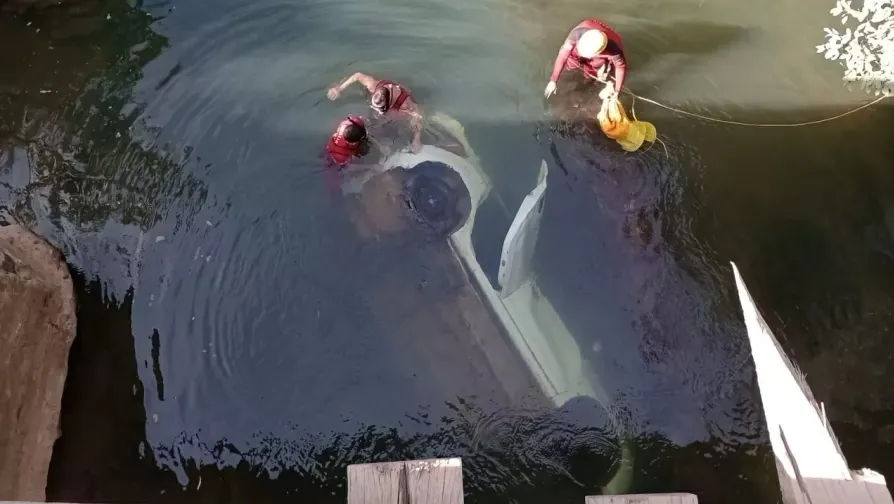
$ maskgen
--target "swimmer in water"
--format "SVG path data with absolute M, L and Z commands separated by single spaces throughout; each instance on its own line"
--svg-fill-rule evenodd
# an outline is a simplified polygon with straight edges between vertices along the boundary
M 397 114 L 408 116 L 413 133 L 412 152 L 418 152 L 421 147 L 421 137 L 423 117 L 422 111 L 413 99 L 411 94 L 407 88 L 400 84 L 389 80 L 380 80 L 359 72 L 352 75 L 341 83 L 329 89 L 327 93 L 330 100 L 336 100 L 340 95 L 342 91 L 356 82 L 361 83 L 371 95 L 370 105 L 381 116 Z
M 340 123 L 328 141 L 326 151 L 331 163 L 341 169 L 352 161 L 365 155 L 369 149 L 369 138 L 364 119 L 358 116 L 350 115 Z
M 386 149 L 370 137 L 363 117 L 350 115 L 340 122 L 326 144 L 327 170 L 327 180 L 330 187 L 346 189 L 344 176 L 349 174 L 349 179 L 358 178 L 360 184 L 371 176 L 376 163 L 358 163 L 360 159 L 369 155 L 373 146 L 380 156 L 388 155 Z M 349 183 L 348 187 L 355 185 Z
M 599 20 L 589 19 L 580 23 L 569 33 L 556 58 L 550 79 L 544 91 L 544 96 L 548 98 L 555 93 L 559 77 L 563 70 L 579 68 L 590 78 L 609 82 L 599 96 L 603 99 L 617 99 L 625 83 L 627 68 L 626 59 L 624 55 L 622 39 L 615 31 Z

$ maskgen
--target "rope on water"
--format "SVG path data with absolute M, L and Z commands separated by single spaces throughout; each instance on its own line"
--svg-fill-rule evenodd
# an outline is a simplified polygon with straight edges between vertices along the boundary
M 706 121 L 732 125 L 754 127 L 796 127 L 814 125 L 836 120 L 855 113 L 874 105 L 892 96 L 883 95 L 872 101 L 863 104 L 855 108 L 831 117 L 810 121 L 794 123 L 752 123 L 723 119 L 701 115 L 670 106 L 657 101 L 636 94 L 625 88 L 623 91 L 635 98 L 673 112 Z M 596 78 L 597 81 L 607 84 L 611 83 L 607 80 Z
M 796 127 L 814 125 L 836 120 L 855 113 L 879 103 L 890 96 L 882 96 L 872 101 L 863 104 L 855 108 L 833 116 L 811 121 L 792 123 L 752 123 L 722 119 L 718 118 L 705 116 L 673 107 L 648 98 L 637 95 L 629 91 L 624 91 L 634 97 L 634 99 L 638 99 L 673 112 L 706 121 L 731 125 L 757 127 Z

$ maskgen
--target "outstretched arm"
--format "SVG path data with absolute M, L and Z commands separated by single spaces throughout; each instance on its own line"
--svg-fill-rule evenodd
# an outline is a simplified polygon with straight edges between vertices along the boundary
M 328 94 L 331 100 L 338 97 L 342 91 L 357 82 L 361 83 L 370 93 L 374 92 L 375 88 L 379 81 L 373 77 L 360 72 L 357 72 L 346 79 L 340 84 L 329 89 Z
M 559 51 L 555 60 L 552 72 L 550 78 L 550 82 L 557 82 L 562 71 L 563 70 L 567 60 L 571 53 L 574 47 L 574 43 L 566 39 Z

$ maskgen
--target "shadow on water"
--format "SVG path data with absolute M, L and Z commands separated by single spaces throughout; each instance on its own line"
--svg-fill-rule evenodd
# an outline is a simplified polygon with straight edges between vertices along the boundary
M 632 70 L 629 79 L 637 90 L 657 88 L 666 80 L 684 72 L 702 59 L 742 40 L 749 33 L 745 27 L 708 22 L 690 21 L 677 21 L 664 24 L 655 23 L 644 26 L 640 23 L 627 26 L 621 24 L 616 27 L 624 33 L 625 46 Z M 491 174 L 495 184 L 502 190 L 500 200 L 491 197 L 479 208 L 485 225 L 474 230 L 473 237 L 477 250 L 487 251 L 478 258 L 494 284 L 502 240 L 512 221 L 503 217 L 507 208 L 517 208 L 536 180 L 538 167 L 530 158 L 545 155 L 519 146 L 519 134 L 526 126 L 497 124 L 475 121 L 467 125 L 467 131 L 472 138 L 487 138 L 486 145 L 476 145 L 484 166 L 494 167 Z M 561 93 L 551 99 L 552 111 L 559 110 L 564 119 L 571 117 L 586 123 L 599 107 L 589 100 L 591 84 L 588 80 L 569 72 L 565 72 L 560 83 Z M 544 125 L 539 123 L 527 125 L 537 137 Z M 671 61 L 674 67 L 672 72 L 663 71 Z M 552 62 L 551 54 L 547 53 L 543 61 Z M 556 156 L 550 153 L 547 158 Z
M 744 275 L 756 284 L 756 300 L 775 320 L 774 329 L 803 370 L 819 401 L 823 401 L 848 459 L 854 467 L 870 466 L 890 476 L 894 473 L 894 461 L 880 447 L 891 443 L 892 402 L 884 397 L 889 384 L 891 344 L 885 337 L 894 321 L 890 307 L 894 234 L 891 216 L 894 149 L 877 134 L 894 127 L 894 107 L 887 103 L 833 122 L 801 128 L 751 128 L 706 125 L 670 117 L 659 109 L 642 107 L 640 116 L 654 120 L 670 145 L 671 174 L 659 155 L 628 155 L 626 164 L 615 156 L 581 155 L 572 163 L 574 148 L 557 149 L 566 154 L 563 164 L 574 184 L 554 184 L 548 211 L 575 221 L 582 231 L 562 246 L 549 246 L 549 268 L 564 268 L 566 281 L 581 277 L 574 294 L 556 305 L 567 308 L 577 302 L 590 307 L 588 327 L 604 329 L 607 317 L 599 308 L 615 305 L 609 312 L 630 314 L 615 326 L 615 341 L 630 338 L 637 341 L 647 369 L 679 359 L 673 366 L 660 368 L 676 398 L 695 401 L 707 422 L 731 414 L 741 426 L 742 404 L 718 408 L 711 400 L 731 394 L 714 384 L 731 384 L 722 374 L 736 360 L 710 361 L 718 355 L 748 354 L 719 347 L 744 340 L 742 325 L 717 325 L 701 308 L 710 303 L 738 321 L 737 303 L 725 261 L 743 262 Z M 722 110 L 723 116 L 746 122 L 791 123 L 831 117 L 844 111 L 839 108 L 816 108 L 808 110 Z M 570 133 L 589 145 L 594 126 Z M 690 151 L 681 140 L 698 137 L 698 151 Z M 585 257 L 599 249 L 600 261 L 588 263 Z M 693 281 L 710 291 L 708 300 L 693 285 Z M 648 384 L 636 379 L 638 390 L 649 390 Z M 664 428 L 674 423 L 661 413 Z M 633 288 L 632 296 L 625 304 L 623 294 Z M 568 285 L 560 285 L 553 292 L 567 292 Z M 557 245 L 559 234 L 544 240 Z M 647 419 L 656 413 L 644 404 Z M 585 214 L 593 222 L 581 227 Z M 605 250 L 628 257 L 619 260 Z M 709 428 L 713 436 L 725 434 Z M 677 403 L 677 413 L 687 408 Z
M 672 23 L 660 24 L 638 25 L 624 29 L 624 38 L 625 50 L 633 70 L 630 74 L 631 85 L 638 90 L 656 90 L 666 81 L 689 72 L 697 65 L 701 58 L 715 54 L 745 39 L 748 34 L 748 29 L 740 26 L 694 21 L 677 21 Z
M 160 54 L 167 41 L 150 30 L 151 19 L 142 11 L 118 2 L 88 2 L 49 8 L 50 14 L 27 15 L 23 18 L 0 17 L 0 34 L 5 46 L 18 46 L 21 50 L 0 53 L 0 65 L 11 78 L 0 81 L 0 163 L 7 176 L 0 183 L 0 219 L 34 226 L 61 248 L 69 260 L 114 284 L 120 295 L 135 279 L 134 263 L 122 262 L 122 252 L 137 256 L 143 244 L 143 230 L 165 219 L 169 204 L 175 200 L 187 210 L 203 204 L 207 188 L 185 168 L 198 160 L 154 141 L 151 135 L 134 135 L 140 128 L 140 104 L 133 101 L 132 88 L 142 75 L 142 67 Z M 97 247 L 86 255 L 76 240 L 93 240 Z M 122 230 L 131 236 L 112 245 L 103 239 L 120 240 Z M 117 23 L 104 23 L 105 17 L 115 17 Z
M 603 455 L 616 449 L 607 445 L 598 420 L 587 403 L 570 404 L 558 413 L 488 415 L 462 400 L 451 406 L 453 415 L 437 419 L 407 418 L 436 426 L 430 434 L 411 434 L 402 429 L 372 426 L 347 431 L 307 432 L 284 438 L 257 433 L 248 449 L 239 449 L 223 438 L 207 445 L 198 434 L 179 436 L 172 445 L 152 445 L 146 438 L 147 418 L 130 329 L 131 295 L 120 302 L 108 296 L 100 283 L 75 275 L 78 299 L 79 333 L 71 353 L 71 368 L 65 391 L 62 435 L 55 448 L 47 493 L 48 500 L 90 502 L 211 502 L 261 499 L 272 502 L 289 502 L 297 497 L 322 502 L 345 502 L 347 464 L 355 463 L 453 456 L 463 457 L 466 497 L 469 502 L 541 502 L 547 498 L 556 502 L 579 502 L 583 495 L 597 492 L 612 461 Z M 697 491 L 709 502 L 723 502 L 730 488 L 745 489 L 744 496 L 756 496 L 728 466 L 759 472 L 769 454 L 768 447 L 757 445 L 744 453 L 701 442 L 679 447 L 658 434 L 643 434 L 637 441 L 640 458 L 648 461 L 638 487 L 645 491 L 666 489 L 666 482 L 673 481 L 676 489 Z M 181 485 L 175 472 L 158 467 L 158 460 L 175 458 L 189 477 L 188 485 Z M 195 449 L 206 453 L 210 463 L 201 463 L 182 454 Z
M 268 53 L 242 58 L 213 50 L 263 29 L 295 34 L 267 11 L 248 10 L 235 33 L 214 24 L 196 54 L 161 50 L 169 43 L 148 26 L 157 16 L 111 1 L 71 15 L 72 25 L 35 17 L 31 26 L 0 17 L 0 38 L 29 49 L 0 52 L 16 81 L 0 81 L 0 220 L 28 223 L 61 247 L 78 275 L 79 327 L 64 398 L 62 428 L 51 470 L 48 499 L 69 501 L 292 500 L 296 496 L 343 503 L 345 467 L 352 462 L 463 455 L 469 501 L 572 502 L 598 492 L 617 456 L 601 409 L 583 401 L 558 412 L 543 407 L 517 365 L 506 365 L 513 387 L 500 383 L 482 349 L 469 343 L 469 334 L 490 334 L 473 315 L 481 306 L 445 244 L 424 238 L 401 211 L 395 181 L 381 177 L 358 199 L 327 193 L 313 156 L 339 112 L 318 106 L 325 81 L 343 69 L 324 69 L 304 90 L 287 88 L 301 62 Z M 536 260 L 539 282 L 616 398 L 637 436 L 635 491 L 695 491 L 703 502 L 770 502 L 778 492 L 760 417 L 757 392 L 727 260 L 739 263 L 760 305 L 776 311 L 778 330 L 826 407 L 851 463 L 871 465 L 894 479 L 894 463 L 867 441 L 892 442 L 889 382 L 890 272 L 894 226 L 889 168 L 894 151 L 877 131 L 891 131 L 891 107 L 882 107 L 813 129 L 765 130 L 709 126 L 639 105 L 636 111 L 663 132 L 669 149 L 624 155 L 582 116 L 592 112 L 579 82 L 551 103 L 572 121 L 460 117 L 509 208 L 515 208 L 534 179 L 541 156 L 550 162 L 549 190 Z M 735 27 L 674 24 L 627 38 L 632 46 L 662 45 L 693 60 L 732 43 L 744 33 Z M 739 119 L 769 122 L 828 115 L 820 111 L 721 111 Z M 833 379 L 848 372 L 866 382 L 857 392 Z M 294 91 L 295 106 L 277 108 L 280 89 Z M 235 98 L 260 93 L 254 110 Z M 314 50 L 292 39 L 283 50 Z M 653 56 L 632 54 L 645 67 Z M 272 82 L 256 76 L 273 67 Z
M 816 254 L 836 245 L 815 240 L 791 250 L 772 246 L 760 254 L 761 242 L 750 241 L 771 229 L 773 219 L 753 215 L 753 206 L 771 207 L 767 199 L 755 201 L 767 188 L 746 183 L 756 172 L 715 173 L 704 168 L 723 165 L 727 157 L 706 149 L 689 168 L 674 161 L 692 154 L 673 139 L 686 122 L 651 111 L 661 131 L 669 132 L 670 160 L 659 150 L 625 156 L 610 142 L 598 138 L 591 124 L 554 124 L 555 136 L 541 135 L 545 155 L 559 154 L 564 170 L 553 159 L 542 243 L 538 251 L 541 285 L 585 347 L 609 354 L 628 385 L 618 387 L 621 401 L 639 424 L 636 491 L 694 491 L 705 502 L 728 502 L 732 488 L 743 501 L 769 501 L 775 493 L 775 476 L 761 430 L 750 360 L 731 370 L 730 352 L 741 356 L 745 339 L 733 287 L 723 266 L 727 257 L 745 263 L 758 291 L 781 274 L 770 269 L 779 255 Z M 344 469 L 348 463 L 436 456 L 464 456 L 469 501 L 507 500 L 536 502 L 549 495 L 570 503 L 596 492 L 607 469 L 603 436 L 588 437 L 589 422 L 569 423 L 567 413 L 553 414 L 540 411 L 487 411 L 460 400 L 436 418 L 410 414 L 399 427 L 354 426 L 320 431 L 298 428 L 293 433 L 258 433 L 232 444 L 227 438 L 184 432 L 158 444 L 146 441 L 145 432 L 133 431 L 129 442 L 110 442 L 103 463 L 91 467 L 76 457 L 85 456 L 79 440 L 97 436 L 92 408 L 69 407 L 60 441 L 50 495 L 57 499 L 139 501 L 264 497 L 276 501 L 299 495 L 335 502 L 344 500 Z M 701 133 L 720 143 L 740 134 L 736 142 L 755 141 L 772 152 L 791 152 L 792 160 L 816 142 L 816 135 L 844 143 L 831 148 L 864 147 L 837 133 L 887 124 L 891 109 L 883 108 L 812 134 L 785 134 L 706 127 Z M 841 200 L 773 197 L 789 209 L 808 204 L 808 216 L 822 220 L 861 213 L 851 205 L 866 192 L 850 189 Z M 858 159 L 844 178 L 857 185 L 875 181 L 883 198 L 886 176 Z M 104 389 L 75 378 L 79 369 L 97 367 L 86 359 L 93 352 L 79 348 L 72 358 L 72 383 L 99 393 Z M 137 389 L 121 386 L 120 401 L 134 402 L 132 426 L 147 421 Z M 825 116 L 836 111 L 817 110 L 781 113 L 760 112 L 762 120 L 794 120 L 800 115 Z M 115 477 L 117 467 L 139 467 L 150 478 L 138 484 Z M 848 445 L 848 434 L 841 436 L 846 454 L 858 465 L 868 453 Z M 818 182 L 811 191 L 836 193 L 848 186 L 833 178 L 833 186 Z M 782 172 L 780 166 L 763 178 L 804 178 L 806 173 Z M 708 423 L 703 440 L 684 440 L 698 423 Z M 549 224 L 574 220 L 574 233 Z M 715 228 L 726 220 L 738 226 L 734 233 Z M 131 346 L 122 345 L 122 360 L 133 359 Z M 878 469 L 888 470 L 890 461 L 870 459 Z M 431 427 L 422 432 L 407 426 L 420 421 Z M 95 333 L 91 329 L 78 335 L 84 345 Z M 150 499 L 143 484 L 160 493 Z M 847 219 L 828 225 L 850 227 Z M 186 474 L 186 485 L 171 467 Z M 705 201 L 720 196 L 724 203 Z
M 697 183 L 701 194 L 694 203 L 705 210 L 693 224 L 698 236 L 711 236 L 716 252 L 740 264 L 746 278 L 754 278 L 756 299 L 778 337 L 804 373 L 818 401 L 822 401 L 847 458 L 854 467 L 872 467 L 893 479 L 894 461 L 885 454 L 891 453 L 894 406 L 886 392 L 892 388 L 889 333 L 894 322 L 891 304 L 894 275 L 894 198 L 894 176 L 889 168 L 894 157 L 894 146 L 883 140 L 881 132 L 894 128 L 894 108 L 889 100 L 871 109 L 833 122 L 786 132 L 759 130 L 748 132 L 749 142 L 729 141 L 736 128 L 717 128 L 704 134 L 703 142 L 725 145 L 723 150 L 702 152 L 704 166 L 723 166 L 723 159 L 736 159 L 736 163 L 723 170 L 704 171 Z M 832 116 L 842 110 L 818 109 L 798 112 L 730 111 L 732 116 L 773 121 L 800 121 Z

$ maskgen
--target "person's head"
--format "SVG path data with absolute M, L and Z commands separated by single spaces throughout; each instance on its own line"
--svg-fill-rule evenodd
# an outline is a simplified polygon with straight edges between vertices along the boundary
M 363 119 L 355 116 L 347 116 L 348 124 L 344 127 L 343 134 L 343 138 L 350 143 L 359 143 L 365 141 L 367 137 L 367 131 Z
M 391 101 L 391 93 L 387 86 L 382 86 L 374 91 L 371 98 L 371 104 L 373 109 L 380 113 L 386 113 L 390 107 Z
M 593 58 L 600 54 L 605 48 L 607 46 L 608 40 L 607 36 L 600 30 L 593 29 L 585 32 L 580 38 L 577 44 L 577 52 L 580 57 L 585 58 Z

